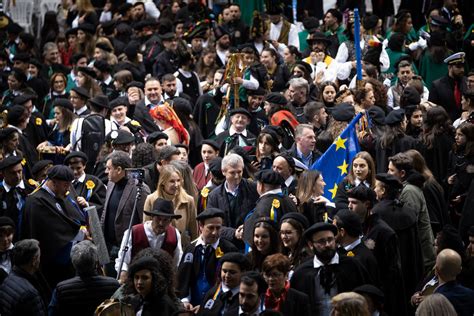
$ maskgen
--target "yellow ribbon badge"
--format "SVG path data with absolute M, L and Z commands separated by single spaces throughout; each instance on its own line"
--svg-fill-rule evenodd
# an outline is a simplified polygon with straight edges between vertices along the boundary
M 221 249 L 220 247 L 217 247 L 216 251 L 215 249 L 215 254 L 216 258 L 221 258 L 224 254 L 224 253 Z
M 208 187 L 204 187 L 201 191 L 201 196 L 205 198 L 207 198 L 210 191 Z
M 92 180 L 88 180 L 86 183 L 86 187 L 88 190 L 92 190 L 95 186 L 95 184 Z
M 26 160 L 24 157 L 21 161 L 21 165 L 24 166 L 26 165 Z
M 37 119 L 36 117 L 35 124 L 38 125 L 42 125 L 42 119 L 38 117 Z
M 131 120 L 130 123 L 132 126 L 140 126 L 140 123 L 139 122 L 135 120 Z
M 356 255 L 351 251 L 350 250 L 347 254 L 348 257 L 353 257 Z
M 280 206 L 280 201 L 278 199 L 274 199 L 272 203 L 272 206 L 275 208 L 279 208 Z

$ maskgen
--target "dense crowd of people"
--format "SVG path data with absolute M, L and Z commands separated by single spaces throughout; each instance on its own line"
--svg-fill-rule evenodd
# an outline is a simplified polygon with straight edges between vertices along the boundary
M 11 18 L 16 2 L 5 2 L 0 17 L 0 177 L 0 315 L 317 315 L 367 316 L 390 315 L 474 315 L 474 4 L 471 0 L 384 1 L 142 0 L 62 0 L 56 9 L 38 17 L 40 28 L 22 25 Z M 318 161 L 329 150 L 351 150 L 356 155 L 339 166 Z M 358 145 L 352 147 L 340 134 L 353 127 Z M 334 183 L 327 172 L 334 168 L 342 180 Z

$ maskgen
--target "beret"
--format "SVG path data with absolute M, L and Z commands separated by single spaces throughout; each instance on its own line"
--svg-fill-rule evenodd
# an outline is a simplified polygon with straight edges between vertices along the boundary
M 7 122 L 10 124 L 15 126 L 18 122 L 19 123 L 21 118 L 25 112 L 25 107 L 21 105 L 14 105 L 13 107 L 9 108 L 7 116 Z
M 331 114 L 332 116 L 336 121 L 349 122 L 354 118 L 355 114 L 355 110 L 353 106 L 349 103 L 340 103 L 332 108 L 331 110 Z
M 382 304 L 384 303 L 384 294 L 381 290 L 374 286 L 370 284 L 364 284 L 353 289 L 353 291 L 359 294 L 366 294 L 370 296 L 373 299 Z
M 173 32 L 165 32 L 167 33 L 160 34 L 159 37 L 162 40 L 170 40 L 174 38 L 175 38 L 175 33 Z
M 202 145 L 206 145 L 210 146 L 215 150 L 217 151 L 220 150 L 220 146 L 218 144 L 215 140 L 207 139 L 202 141 Z
M 182 216 L 174 213 L 174 209 L 173 202 L 171 201 L 160 198 L 159 198 L 153 203 L 153 207 L 151 211 L 144 211 L 145 214 L 152 216 L 162 216 L 169 217 L 177 219 L 181 218 Z
M 186 99 L 181 97 L 177 97 L 172 100 L 172 106 L 175 111 L 185 115 L 185 116 L 189 116 L 191 115 L 193 111 L 192 106 L 189 100 Z
M 100 43 L 96 43 L 96 48 L 99 48 L 107 52 L 111 53 L 113 50 L 113 48 L 108 45 L 107 44 L 103 42 L 98 42 Z
M 284 220 L 288 219 L 292 219 L 298 221 L 303 227 L 303 229 L 307 229 L 309 225 L 309 222 L 307 218 L 302 213 L 296 212 L 290 212 L 283 215 L 280 220 L 280 227 Z
M 20 34 L 23 30 L 23 29 L 19 24 L 15 23 L 9 23 L 7 27 L 7 32 L 13 34 Z
M 222 169 L 222 157 L 216 157 L 209 162 L 209 169 L 213 176 L 213 177 L 222 178 L 223 178 Z
M 27 53 L 18 53 L 13 57 L 13 61 L 17 61 L 15 60 L 21 61 L 27 63 L 30 61 L 30 55 Z
M 109 102 L 107 97 L 103 95 L 98 95 L 93 98 L 89 100 L 89 103 L 94 106 L 108 109 L 109 107 Z
M 144 87 L 143 83 L 136 81 L 131 81 L 131 82 L 127 84 L 126 89 L 127 87 L 127 90 L 132 87 L 136 87 L 143 90 L 144 88 Z
M 280 143 L 279 138 L 277 133 L 274 129 L 268 128 L 268 126 L 261 130 L 259 134 L 266 134 L 270 136 L 274 146 L 277 147 L 278 147 L 279 143 Z
M 94 67 L 98 70 L 102 72 L 110 72 L 112 69 L 111 65 L 109 64 L 104 60 L 98 60 L 94 62 Z
M 85 99 L 89 99 L 90 97 L 89 93 L 88 92 L 85 88 L 75 86 L 77 87 L 73 87 L 71 90 L 75 92 L 79 95 Z
M 235 108 L 230 110 L 229 113 L 229 117 L 231 117 L 236 114 L 241 114 L 246 115 L 250 120 L 251 118 L 251 116 L 248 110 L 244 108 L 240 107 L 239 108 Z
M 361 235 L 363 232 L 362 227 L 362 223 L 360 217 L 355 212 L 345 209 L 337 212 L 336 216 L 338 217 L 337 224 L 338 228 L 344 228 L 349 232 L 351 236 L 355 237 Z
M 78 151 L 72 151 L 65 157 L 64 161 L 64 165 L 68 165 L 70 160 L 74 158 L 78 158 L 82 159 L 85 163 L 88 161 L 88 157 L 84 152 Z
M 403 188 L 403 184 L 401 182 L 396 176 L 386 173 L 380 173 L 376 175 L 376 179 L 391 187 L 393 187 L 400 190 Z
M 226 35 L 229 35 L 229 33 L 225 28 L 221 26 L 217 26 L 214 30 L 215 39 L 218 40 L 222 37 Z
M 281 93 L 275 92 L 271 92 L 266 96 L 265 101 L 267 101 L 267 102 L 279 105 L 287 105 L 288 101 Z
M 78 25 L 77 30 L 80 30 L 86 33 L 93 34 L 95 33 L 96 29 L 96 28 L 93 24 L 87 23 L 82 23 Z
M 33 165 L 31 171 L 33 175 L 37 175 L 39 172 L 45 168 L 50 165 L 52 166 L 53 165 L 53 161 L 49 160 L 41 160 L 37 162 Z
M 313 68 L 312 70 L 311 65 L 306 62 L 302 61 L 297 61 L 295 64 L 295 66 L 298 65 L 302 66 L 307 72 L 309 75 L 313 72 Z
M 225 212 L 217 208 L 207 208 L 207 209 L 200 213 L 196 218 L 199 221 L 203 221 L 207 219 L 213 218 L 220 217 L 223 219 L 225 218 Z
M 139 50 L 139 45 L 135 42 L 131 42 L 125 47 L 123 51 L 129 60 L 133 60 L 137 55 Z
M 281 185 L 284 181 L 282 177 L 279 173 L 274 171 L 270 169 L 266 169 L 264 170 L 258 171 L 255 175 L 255 179 L 260 182 L 265 184 L 274 185 Z
M 91 68 L 89 67 L 78 67 L 77 70 L 95 79 L 97 76 L 96 72 Z
M 118 97 L 109 103 L 109 108 L 112 109 L 119 106 L 127 106 L 128 108 L 129 104 L 128 97 Z
M 150 256 L 144 256 L 132 262 L 129 267 L 128 272 L 129 277 L 133 277 L 135 273 L 140 272 L 138 271 L 144 270 L 157 271 L 158 269 L 159 263 L 154 257 Z
M 35 66 L 40 70 L 42 69 L 43 65 L 39 60 L 35 58 L 31 58 L 30 61 L 30 65 L 34 65 Z
M 380 126 L 385 125 L 385 112 L 378 106 L 373 106 L 369 108 L 368 113 L 370 118 L 375 124 Z
M 134 135 L 127 131 L 123 130 L 118 130 L 117 133 L 116 137 L 112 139 L 112 144 L 115 145 L 121 145 L 133 143 L 135 142 L 135 138 Z
M 20 163 L 22 163 L 21 162 L 23 158 L 19 156 L 9 156 L 0 161 L 0 171 L 4 170 L 8 168 L 16 165 Z
M 151 144 L 153 144 L 157 142 L 158 140 L 163 139 L 168 140 L 169 138 L 167 134 L 163 132 L 156 132 L 158 131 L 151 133 L 147 138 L 147 142 Z
M 312 238 L 313 234 L 322 231 L 332 231 L 334 235 L 337 235 L 337 228 L 335 225 L 328 223 L 323 222 L 319 222 L 314 224 L 310 227 L 304 231 L 304 238 L 308 240 Z
M 362 24 L 365 30 L 369 30 L 375 28 L 377 25 L 379 19 L 377 15 L 373 14 L 367 14 L 363 19 Z
M 105 35 L 112 35 L 115 27 L 116 25 L 116 21 L 114 20 L 110 20 L 112 21 L 106 21 L 108 22 L 101 23 L 101 27 Z
M 2 141 L 9 137 L 9 136 L 15 132 L 19 133 L 17 132 L 19 131 L 15 128 L 11 127 L 7 127 L 5 128 L 0 130 L 0 141 Z
M 74 110 L 73 104 L 68 99 L 62 98 L 56 98 L 53 102 L 53 106 L 57 106 L 62 107 L 69 110 L 69 111 L 73 112 Z
M 37 96 L 36 94 L 28 93 L 22 93 L 14 98 L 13 103 L 14 101 L 14 104 L 22 105 L 28 101 L 33 100 L 37 98 Z
M 48 172 L 48 178 L 51 179 L 63 181 L 69 181 L 69 182 L 74 180 L 74 176 L 73 172 L 69 167 L 62 165 L 55 165 L 49 169 Z
M 264 88 L 260 87 L 254 90 L 250 90 L 252 89 L 245 90 L 247 91 L 247 95 L 252 96 L 262 96 L 266 94 L 267 92 Z
M 294 171 L 296 166 L 295 165 L 295 161 L 293 157 L 288 153 L 287 152 L 284 152 L 277 155 L 277 157 L 281 157 L 285 159 L 290 167 Z
M 67 30 L 66 29 L 65 36 L 66 38 L 71 35 L 76 35 L 77 37 L 77 33 L 78 29 L 76 28 L 71 28 Z
M 403 121 L 405 117 L 405 113 L 403 109 L 392 110 L 386 117 L 385 120 L 385 124 L 392 126 L 395 125 L 399 124 Z
M 6 216 L 2 216 L 1 218 L 0 216 L 0 227 L 9 226 L 15 228 L 15 224 L 13 220 L 10 217 Z
M 358 199 L 356 200 L 363 201 L 368 201 L 375 202 L 376 198 L 376 194 L 373 189 L 370 188 L 364 185 L 360 185 L 350 189 L 347 193 L 349 198 Z
M 443 27 L 444 28 L 448 26 L 449 26 L 449 22 L 445 17 L 436 15 L 431 17 L 431 24 L 437 26 Z
M 221 265 L 225 262 L 229 262 L 237 264 L 240 268 L 241 270 L 246 271 L 250 270 L 251 268 L 251 264 L 248 258 L 244 254 L 236 252 L 231 252 L 223 255 L 220 259 L 220 263 Z
M 415 87 L 411 86 L 407 86 L 403 91 L 401 98 L 403 99 L 403 102 L 404 106 L 411 105 L 417 105 L 421 103 L 421 99 L 420 94 L 416 89 Z

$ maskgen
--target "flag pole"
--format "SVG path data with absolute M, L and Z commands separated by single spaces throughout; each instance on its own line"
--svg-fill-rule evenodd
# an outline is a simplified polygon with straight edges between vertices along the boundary
M 357 85 L 362 79 L 362 64 L 361 57 L 360 36 L 360 19 L 359 12 L 358 8 L 354 8 L 354 42 L 356 58 L 356 75 Z

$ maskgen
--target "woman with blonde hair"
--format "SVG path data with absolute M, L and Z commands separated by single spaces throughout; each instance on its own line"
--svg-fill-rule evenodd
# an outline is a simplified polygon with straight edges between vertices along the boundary
M 181 121 L 172 107 L 166 103 L 153 108 L 155 109 L 150 110 L 150 114 L 153 118 L 158 126 L 168 135 L 171 144 L 182 144 L 189 145 L 189 134 L 184 127 Z
M 353 292 L 343 292 L 333 297 L 331 301 L 332 307 L 331 316 L 370 316 L 367 302 L 363 296 L 357 293 Z
M 81 24 L 85 24 L 98 25 L 98 17 L 94 7 L 90 0 L 76 0 L 74 5 L 70 7 L 68 12 L 67 19 L 67 24 L 73 28 L 77 27 Z
M 105 37 L 100 37 L 95 44 L 94 54 L 93 57 L 95 61 L 102 60 L 106 61 L 109 65 L 116 65 L 118 62 L 117 56 L 114 53 L 114 49 L 109 39 Z
M 145 201 L 144 210 L 148 211 L 152 210 L 153 205 L 157 198 L 162 198 L 173 202 L 175 209 L 174 211 L 176 215 L 181 215 L 181 218 L 173 221 L 173 225 L 179 230 L 181 235 L 183 248 L 189 244 L 190 242 L 198 237 L 198 232 L 196 218 L 196 204 L 194 199 L 191 195 L 187 194 L 183 186 L 183 179 L 178 169 L 171 165 L 166 165 L 161 168 L 156 191 L 150 194 Z M 144 215 L 144 221 L 151 219 Z
M 169 163 L 173 166 L 179 171 L 183 179 L 183 187 L 188 194 L 194 197 L 194 198 L 196 202 L 198 201 L 199 193 L 196 185 L 194 181 L 192 176 L 193 172 L 191 168 L 186 162 L 178 160 L 174 160 Z
M 457 313 L 453 306 L 447 298 L 441 294 L 436 293 L 426 297 L 420 304 L 416 312 L 416 316 L 456 316 Z

